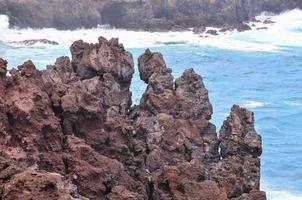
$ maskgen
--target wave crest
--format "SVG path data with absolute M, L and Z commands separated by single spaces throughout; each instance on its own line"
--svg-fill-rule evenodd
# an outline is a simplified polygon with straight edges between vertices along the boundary
M 7 15 L 0 15 L 0 30 L 8 29 L 9 27 L 9 19 Z
M 249 100 L 250 101 L 246 101 L 242 106 L 248 109 L 259 108 L 259 107 L 263 107 L 269 104 L 265 103 L 266 102 L 261 102 Z

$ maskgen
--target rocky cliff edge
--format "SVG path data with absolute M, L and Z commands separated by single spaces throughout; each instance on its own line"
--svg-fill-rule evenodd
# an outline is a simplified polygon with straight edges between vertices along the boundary
M 215 126 L 210 122 L 212 111 L 212 106 L 201 76 L 195 73 L 193 69 L 185 70 L 181 77 L 174 79 L 161 54 L 147 50 L 139 58 L 138 67 L 141 79 L 148 85 L 138 105 L 132 107 L 130 85 L 134 70 L 133 58 L 116 39 L 107 40 L 101 36 L 97 44 L 89 44 L 81 41 L 74 42 L 70 49 L 72 56 L 71 60 L 67 57 L 59 57 L 54 65 L 49 65 L 46 70 L 38 71 L 30 60 L 10 71 L 10 76 L 7 76 L 7 61 L 0 59 L 0 194 L 2 200 L 38 200 L 42 199 L 57 200 L 169 200 L 266 200 L 265 193 L 259 190 L 260 182 L 260 156 L 262 152 L 261 138 L 255 131 L 253 113 L 236 105 L 232 107 L 230 114 L 224 122 L 218 137 Z

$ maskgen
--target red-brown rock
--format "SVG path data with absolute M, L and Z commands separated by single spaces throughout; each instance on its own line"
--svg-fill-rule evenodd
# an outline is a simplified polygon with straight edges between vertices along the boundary
M 179 78 L 174 81 L 171 69 L 167 68 L 162 55 L 148 50 L 139 58 L 139 70 L 141 79 L 148 85 L 139 105 L 132 107 L 130 85 L 134 69 L 132 55 L 115 39 L 108 41 L 100 36 L 98 44 L 90 44 L 77 40 L 71 47 L 72 59 L 65 57 L 58 58 L 54 65 L 49 65 L 46 70 L 38 71 L 30 60 L 10 72 L 12 76 L 6 76 L 7 61 L 0 59 L 0 193 L 0 199 L 44 199 L 139 200 L 204 200 L 208 199 L 215 200 L 265 200 L 265 193 L 259 191 L 260 181 L 260 173 L 261 137 L 255 132 L 253 113 L 234 105 L 230 115 L 224 123 L 218 140 L 215 126 L 211 123 L 212 107 L 202 78 L 191 69 L 185 71 Z

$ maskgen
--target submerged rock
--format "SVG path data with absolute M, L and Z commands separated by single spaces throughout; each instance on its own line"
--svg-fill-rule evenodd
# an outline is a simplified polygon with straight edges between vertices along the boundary
M 32 62 L 28 61 L 16 69 L 10 70 L 11 76 L 6 76 L 7 61 L 0 59 L 0 135 L 0 195 L 1 199 L 72 199 L 111 200 L 124 199 L 143 200 L 202 199 L 225 200 L 229 199 L 240 200 L 265 200 L 265 193 L 260 191 L 260 156 L 262 152 L 261 137 L 255 132 L 253 114 L 245 109 L 234 106 L 229 117 L 225 120 L 218 138 L 215 125 L 211 124 L 212 107 L 202 78 L 191 69 L 185 70 L 181 77 L 174 80 L 171 69 L 167 68 L 162 55 L 148 50 L 139 57 L 138 64 L 141 79 L 148 85 L 138 106 L 132 106 L 130 86 L 134 69 L 132 56 L 115 38 L 109 41 L 101 37 L 98 43 L 92 45 L 78 40 L 71 47 L 72 60 L 67 57 L 58 58 L 54 65 L 49 65 L 46 70 L 38 71 Z
M 238 26 L 237 30 L 240 32 L 249 31 L 247 30 L 252 30 L 252 28 L 247 24 L 241 24 L 243 25 Z
M 270 19 L 267 19 L 262 22 L 265 24 L 273 24 L 277 22 L 275 22 Z
M 209 29 L 211 30 L 207 30 L 206 33 L 206 34 L 213 35 L 219 35 L 218 31 L 217 30 Z
M 261 27 L 257 28 L 257 30 L 267 30 L 269 28 L 267 27 Z
M 196 27 L 193 29 L 193 33 L 196 34 L 201 34 L 205 32 L 206 31 L 206 27 L 200 26 L 202 27 Z
M 10 43 L 17 44 L 21 44 L 29 46 L 34 45 L 40 43 L 40 44 L 55 45 L 59 45 L 59 43 L 55 41 L 53 41 L 46 39 L 28 39 L 30 40 L 26 40 L 13 42 Z

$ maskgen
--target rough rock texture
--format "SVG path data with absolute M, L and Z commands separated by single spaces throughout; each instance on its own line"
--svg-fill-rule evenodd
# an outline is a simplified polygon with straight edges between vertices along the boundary
M 253 19 L 256 15 L 263 11 L 266 11 L 278 13 L 288 9 L 292 9 L 297 7 L 302 8 L 302 0 L 67 0 L 54 0 L 50 1 L 46 0 L 0 0 L 0 14 L 5 14 L 9 16 L 11 26 L 28 27 L 38 28 L 45 27 L 52 27 L 62 29 L 72 29 L 84 27 L 88 28 L 95 27 L 99 24 L 109 24 L 112 26 L 120 28 L 141 29 L 154 31 L 187 29 L 189 27 L 214 26 L 234 26 L 242 24 L 242 22 Z
M 212 106 L 209 101 L 208 94 L 201 77 L 191 69 L 185 70 L 181 77 L 174 80 L 170 70 L 166 65 L 162 55 L 148 50 L 139 58 L 138 66 L 141 78 L 148 86 L 138 106 L 132 106 L 130 86 L 134 69 L 132 56 L 115 38 L 108 41 L 100 36 L 98 44 L 90 44 L 77 40 L 71 47 L 72 60 L 67 57 L 58 58 L 54 65 L 49 65 L 45 71 L 38 71 L 30 60 L 10 71 L 11 76 L 6 76 L 6 61 L 0 58 L 0 148 L 0 199 L 50 199 L 133 200 L 224 200 L 228 199 L 239 200 L 266 200 L 265 193 L 260 191 L 260 156 L 262 152 L 261 137 L 255 132 L 253 114 L 245 109 L 237 106 L 233 107 L 229 116 L 224 123 L 218 138 L 215 127 L 210 121 L 212 113 Z

